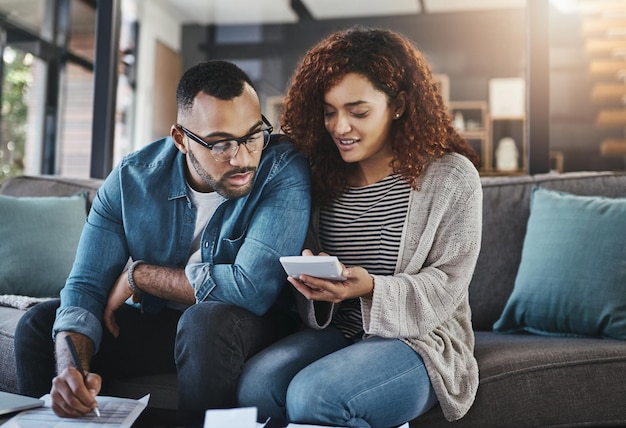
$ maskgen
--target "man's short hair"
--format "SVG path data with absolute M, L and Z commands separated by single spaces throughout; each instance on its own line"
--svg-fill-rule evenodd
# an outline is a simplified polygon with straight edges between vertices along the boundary
M 178 85 L 176 94 L 178 110 L 185 111 L 190 109 L 197 94 L 201 91 L 210 96 L 225 100 L 229 100 L 240 96 L 243 92 L 244 87 L 246 83 L 255 88 L 248 75 L 235 64 L 221 60 L 210 60 L 193 66 L 186 71 L 181 78 Z

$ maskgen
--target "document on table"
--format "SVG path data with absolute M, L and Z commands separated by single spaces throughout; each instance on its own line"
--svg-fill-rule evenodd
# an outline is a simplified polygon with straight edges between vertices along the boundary
M 96 397 L 101 416 L 97 417 L 94 413 L 78 418 L 61 418 L 55 415 L 51 407 L 51 399 L 49 394 L 41 397 L 45 402 L 43 407 L 21 412 L 3 424 L 1 428 L 65 428 L 90 427 L 94 428 L 101 427 L 113 427 L 130 428 L 132 424 L 146 407 L 150 398 L 149 394 L 138 400 L 105 396 Z
M 272 425 L 271 421 L 264 423 L 257 423 L 257 407 L 246 407 L 244 408 L 222 409 L 207 410 L 205 413 L 204 428 L 221 428 L 225 427 L 234 428 L 262 428 Z M 332 427 L 317 425 L 301 424 L 289 423 L 286 428 L 343 428 L 341 427 Z M 409 428 L 409 424 L 407 423 L 398 428 Z

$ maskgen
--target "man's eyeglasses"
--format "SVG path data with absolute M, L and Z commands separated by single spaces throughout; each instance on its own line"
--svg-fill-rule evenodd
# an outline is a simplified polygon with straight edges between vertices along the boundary
M 219 162 L 223 162 L 231 160 L 238 152 L 240 145 L 244 144 L 249 153 L 255 153 L 266 148 L 270 140 L 269 136 L 273 131 L 273 127 L 263 115 L 262 120 L 265 127 L 239 138 L 230 138 L 219 140 L 209 143 L 199 136 L 181 125 L 177 123 L 177 127 L 183 131 L 187 137 L 210 150 L 214 159 Z

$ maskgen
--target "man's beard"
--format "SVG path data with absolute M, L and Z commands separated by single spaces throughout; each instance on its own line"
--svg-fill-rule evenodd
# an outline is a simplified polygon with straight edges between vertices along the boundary
M 187 155 L 189 158 L 193 167 L 205 184 L 222 196 L 228 199 L 236 198 L 247 195 L 251 191 L 257 168 L 252 166 L 233 169 L 218 179 L 213 178 L 201 165 L 190 149 L 189 148 Z M 252 178 L 246 186 L 232 188 L 227 183 L 227 178 L 236 174 L 246 173 L 248 172 L 252 172 Z

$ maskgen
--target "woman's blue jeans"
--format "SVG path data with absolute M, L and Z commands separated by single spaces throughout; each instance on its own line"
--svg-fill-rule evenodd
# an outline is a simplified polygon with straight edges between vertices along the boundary
M 291 422 L 363 427 L 390 427 L 400 425 L 424 413 L 436 404 L 437 400 L 422 359 L 413 349 L 400 340 L 373 337 L 354 343 L 345 338 L 339 331 L 332 327 L 321 331 L 307 329 L 291 335 L 260 352 L 246 363 L 238 388 L 239 406 L 257 406 L 260 419 L 270 417 Z

